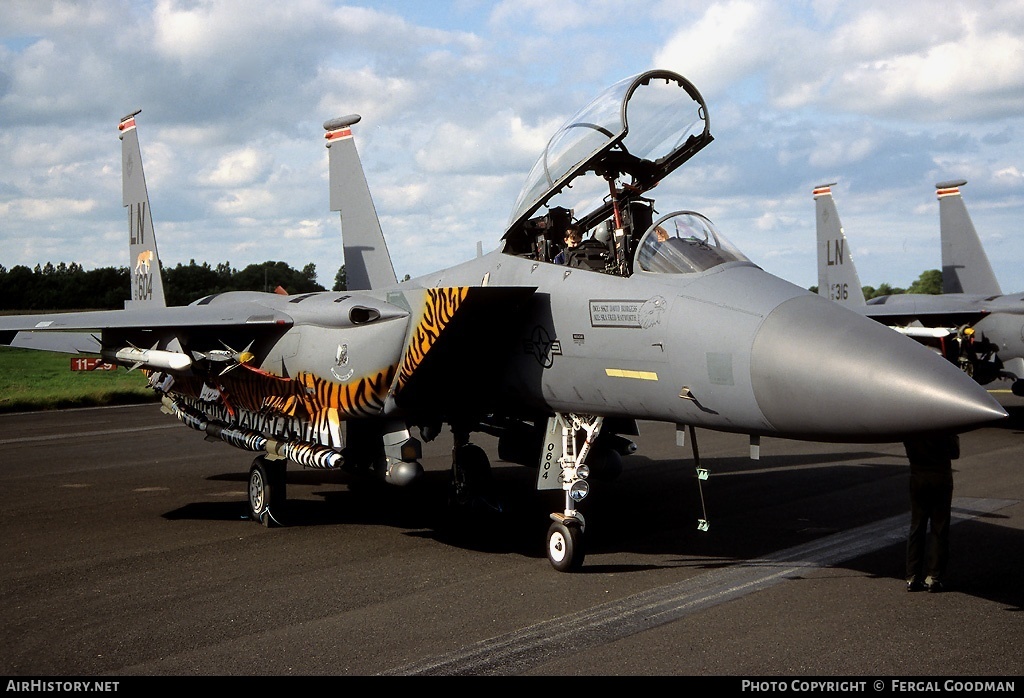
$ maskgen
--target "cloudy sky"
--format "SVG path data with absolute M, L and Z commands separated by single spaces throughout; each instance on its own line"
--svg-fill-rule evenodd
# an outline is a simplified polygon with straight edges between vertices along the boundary
M 606 86 L 652 67 L 674 70 L 689 78 L 707 99 L 714 142 L 674 174 L 682 193 L 662 210 L 689 208 L 703 212 L 759 266 L 805 288 L 815 283 L 813 186 L 830 182 L 863 284 L 907 286 L 923 271 L 940 267 L 936 181 L 968 179 L 963 195 L 1004 291 L 1024 291 L 1024 4 L 1017 0 L 981 3 L 797 1 L 585 0 L 436 1 L 230 0 L 0 0 L 0 263 L 5 267 L 76 261 L 86 267 L 127 266 L 127 213 L 121 206 L 120 144 L 116 128 L 121 116 L 141 108 L 138 133 L 163 263 L 226 262 L 237 268 L 269 260 L 317 267 L 320 283 L 329 288 L 342 261 L 339 215 L 329 211 L 323 121 L 357 112 L 356 142 L 399 277 L 423 274 L 496 247 L 524 178 L 553 130 Z

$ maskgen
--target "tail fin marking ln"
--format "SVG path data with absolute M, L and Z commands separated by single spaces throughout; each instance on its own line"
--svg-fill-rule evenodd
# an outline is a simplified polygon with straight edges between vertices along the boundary
M 324 125 L 329 152 L 330 210 L 340 212 L 347 290 L 367 290 L 395 285 L 397 280 L 352 135 L 351 126 L 360 120 L 361 116 L 354 114 L 327 121 Z
M 963 201 L 959 188 L 967 183 L 965 179 L 936 183 L 936 194 L 939 201 L 943 293 L 963 293 L 989 295 L 1002 295 L 1001 289 Z
M 813 191 L 816 213 L 817 259 L 818 263 L 818 294 L 848 307 L 864 306 L 865 302 L 862 288 L 831 192 L 831 187 L 834 183 L 817 186 Z
M 162 307 L 166 306 L 160 265 L 137 132 L 135 118 L 141 109 L 122 118 L 118 126 L 122 147 L 123 206 L 129 208 L 129 266 L 131 286 L 131 300 L 126 302 L 126 307 Z

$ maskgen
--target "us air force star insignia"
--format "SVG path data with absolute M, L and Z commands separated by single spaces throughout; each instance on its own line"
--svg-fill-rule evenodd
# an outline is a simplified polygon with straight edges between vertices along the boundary
M 552 340 L 546 330 L 541 326 L 536 326 L 532 332 L 530 340 L 527 341 L 524 348 L 527 353 L 532 353 L 540 365 L 545 368 L 551 367 L 553 363 L 553 355 L 561 355 L 560 341 L 556 340 Z

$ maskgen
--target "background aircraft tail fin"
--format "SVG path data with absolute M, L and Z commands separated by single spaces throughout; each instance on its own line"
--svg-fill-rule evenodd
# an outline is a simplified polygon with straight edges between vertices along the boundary
M 959 189 L 967 180 L 953 180 L 935 184 L 940 211 L 940 226 L 943 293 L 964 293 L 994 295 L 1001 295 L 1002 291 L 965 206 Z
M 129 266 L 131 286 L 131 300 L 126 302 L 126 307 L 138 307 L 142 304 L 157 307 L 166 306 L 161 270 L 141 156 L 135 118 L 141 109 L 122 118 L 118 126 L 122 147 L 123 206 L 129 208 Z
M 360 120 L 361 116 L 354 114 L 324 122 L 329 153 L 330 205 L 332 211 L 340 211 L 347 290 L 366 290 L 394 285 L 397 280 L 352 135 L 351 126 Z
M 818 274 L 818 294 L 846 306 L 854 307 L 864 305 L 865 301 L 862 288 L 831 192 L 833 183 L 816 186 L 813 191 L 816 211 L 816 227 Z

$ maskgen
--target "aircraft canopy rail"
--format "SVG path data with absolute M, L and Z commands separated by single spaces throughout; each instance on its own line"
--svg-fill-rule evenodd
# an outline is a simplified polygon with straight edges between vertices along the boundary
M 728 262 L 751 262 L 736 247 L 720 234 L 710 220 L 701 214 L 691 211 L 678 211 L 659 218 L 645 233 L 638 246 L 635 267 L 647 272 L 676 274 L 701 272 Z
M 574 210 L 580 219 L 597 220 L 612 206 L 608 199 L 609 183 L 621 176 L 628 176 L 627 188 L 631 197 L 638 197 L 712 141 L 706 104 L 697 89 L 685 78 L 671 71 L 655 70 L 630 77 L 613 85 L 568 120 L 552 137 L 530 173 L 512 211 L 504 238 L 514 248 L 524 247 L 519 238 L 528 218 L 544 205 Z

